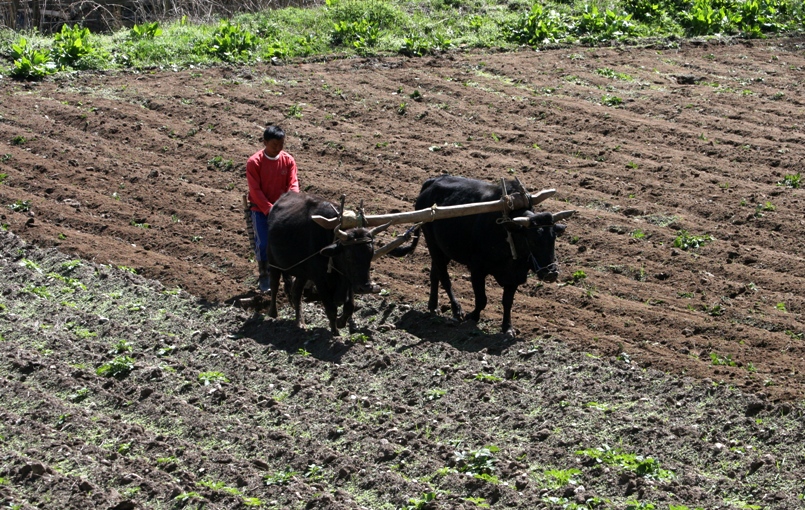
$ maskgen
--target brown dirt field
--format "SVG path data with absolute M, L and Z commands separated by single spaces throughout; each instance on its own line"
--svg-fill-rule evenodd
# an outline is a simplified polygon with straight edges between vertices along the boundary
M 495 181 L 513 173 L 534 190 L 554 187 L 559 193 L 543 207 L 554 211 L 570 207 L 580 210 L 557 247 L 565 280 L 578 270 L 588 275 L 581 285 L 526 285 L 515 299 L 514 321 L 524 337 L 554 332 L 580 348 L 609 353 L 624 350 L 643 365 L 725 381 L 781 399 L 801 400 L 805 391 L 803 262 L 803 191 L 777 185 L 786 175 L 800 173 L 805 165 L 803 85 L 805 81 L 805 56 L 802 39 L 725 43 L 685 44 L 678 48 L 576 48 L 536 52 L 448 55 L 435 58 L 359 58 L 273 66 L 68 75 L 39 84 L 4 82 L 1 108 L 2 172 L 9 175 L 0 188 L 0 201 L 31 200 L 34 217 L 4 209 L 3 223 L 27 240 L 96 261 L 133 267 L 142 274 L 218 303 L 249 293 L 256 283 L 240 206 L 246 158 L 258 148 L 262 125 L 279 122 L 290 133 L 286 149 L 297 158 L 303 188 L 336 202 L 343 192 L 352 208 L 363 198 L 369 214 L 409 210 L 423 180 L 441 172 Z M 421 248 L 411 260 L 384 260 L 374 266 L 374 275 L 396 296 L 413 303 L 427 300 L 427 251 Z M 671 246 L 679 229 L 716 238 L 714 242 L 686 251 Z M 499 295 L 490 280 L 490 303 L 485 318 L 499 319 Z M 460 267 L 454 268 L 460 294 L 468 305 L 472 293 Z M 737 366 L 713 366 L 710 353 L 733 360 Z M 600 104 L 605 94 L 623 99 L 616 108 Z M 632 78 L 608 77 L 605 68 Z

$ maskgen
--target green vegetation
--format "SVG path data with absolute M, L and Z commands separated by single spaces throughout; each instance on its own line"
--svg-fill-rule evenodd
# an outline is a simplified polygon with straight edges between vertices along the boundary
M 725 34 L 756 38 L 802 28 L 803 8 L 799 0 L 698 0 L 681 4 L 675 0 L 621 0 L 610 4 L 524 1 L 504 3 L 493 0 L 461 1 L 453 0 L 425 1 L 327 0 L 321 5 L 306 8 L 290 7 L 241 14 L 209 24 L 192 25 L 185 16 L 179 20 L 151 19 L 112 34 L 97 34 L 84 27 L 66 24 L 52 36 L 33 33 L 4 42 L 3 53 L 10 56 L 12 64 L 7 73 L 17 79 L 36 80 L 61 70 L 132 68 L 203 65 L 225 62 L 250 62 L 301 57 L 317 54 L 406 55 L 413 57 L 440 53 L 455 47 L 510 49 L 523 45 L 534 47 L 556 44 L 606 44 L 616 41 L 636 41 L 643 37 L 683 37 Z M 600 68 L 597 73 L 610 78 L 630 81 L 630 75 Z
M 683 250 L 696 249 L 715 239 L 711 235 L 694 235 L 684 230 L 680 230 L 679 233 L 673 242 L 673 246 Z
M 597 462 L 612 466 L 617 466 L 641 476 L 648 478 L 663 479 L 672 478 L 673 472 L 660 468 L 660 463 L 656 460 L 650 457 L 645 457 L 634 454 L 624 452 L 619 448 L 611 449 L 608 445 L 604 445 L 600 448 L 592 448 L 575 452 L 580 455 L 592 458 Z
M 15 212 L 26 212 L 30 211 L 31 205 L 31 200 L 17 200 L 6 207 Z
M 134 369 L 135 361 L 134 359 L 128 356 L 117 356 L 110 362 L 99 367 L 96 371 L 96 375 L 107 377 L 123 378 L 129 374 Z
M 210 371 L 206 372 L 203 372 L 198 375 L 198 381 L 205 386 L 218 382 L 222 382 L 226 383 L 230 381 L 228 379 L 222 372 L 216 371 Z
M 778 183 L 778 185 L 796 189 L 800 188 L 801 184 L 801 173 L 797 172 L 799 173 L 793 174 L 788 174 L 784 176 L 783 180 Z

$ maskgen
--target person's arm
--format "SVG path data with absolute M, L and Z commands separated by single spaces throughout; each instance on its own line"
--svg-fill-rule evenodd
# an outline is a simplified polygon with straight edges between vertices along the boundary
M 288 173 L 289 177 L 288 184 L 288 191 L 298 192 L 300 191 L 297 172 L 297 166 L 294 159 L 291 157 L 291 167 Z
M 252 203 L 257 206 L 262 213 L 268 215 L 273 205 L 267 199 L 261 188 L 261 181 L 259 171 L 259 166 L 257 160 L 249 159 L 247 163 L 246 173 L 249 192 L 249 198 Z

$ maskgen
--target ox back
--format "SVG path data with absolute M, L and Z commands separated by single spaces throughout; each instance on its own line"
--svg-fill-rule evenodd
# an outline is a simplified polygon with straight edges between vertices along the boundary
M 338 240 L 334 239 L 334 231 L 322 227 L 310 218 L 315 215 L 331 218 L 337 217 L 337 210 L 334 204 L 316 196 L 303 193 L 288 192 L 280 197 L 274 205 L 268 217 L 268 261 L 270 266 L 271 288 L 271 302 L 268 315 L 276 318 L 277 293 L 281 276 L 294 276 L 294 281 L 289 298 L 296 311 L 296 321 L 299 326 L 304 324 L 301 305 L 302 293 L 307 282 L 313 281 L 329 319 L 332 333 L 337 334 L 337 329 L 346 326 L 354 310 L 354 293 L 372 292 L 373 286 L 368 278 L 373 251 L 373 233 L 366 228 L 355 228 L 339 232 Z M 342 316 L 337 316 L 338 309 L 343 304 Z
M 502 331 L 513 336 L 515 331 L 511 323 L 511 311 L 514 295 L 518 286 L 525 283 L 530 270 L 535 271 L 541 279 L 555 281 L 557 274 L 554 250 L 555 238 L 564 231 L 565 225 L 554 224 L 552 213 L 535 213 L 528 208 L 509 212 L 510 218 L 529 217 L 529 227 L 523 227 L 504 220 L 502 212 L 486 213 L 434 221 L 421 226 L 431 257 L 429 311 L 437 310 L 439 283 L 448 295 L 454 318 L 478 320 L 487 303 L 484 280 L 491 274 L 502 288 L 504 313 Z M 503 194 L 500 186 L 482 181 L 452 176 L 442 176 L 426 180 L 414 205 L 417 210 L 429 208 L 434 205 L 449 206 L 498 200 Z M 465 316 L 452 291 L 448 268 L 450 260 L 465 265 L 469 269 L 475 298 L 475 309 Z M 506 186 L 508 192 L 519 190 L 516 181 L 507 181 Z

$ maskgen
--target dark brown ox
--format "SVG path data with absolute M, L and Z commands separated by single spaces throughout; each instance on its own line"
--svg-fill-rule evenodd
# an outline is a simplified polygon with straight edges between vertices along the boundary
M 329 320 L 331 332 L 338 335 L 338 329 L 346 326 L 354 311 L 354 295 L 379 292 L 379 287 L 370 281 L 370 264 L 375 254 L 374 245 L 374 236 L 386 229 L 388 225 L 373 228 L 327 229 L 315 221 L 313 217 L 336 218 L 339 214 L 335 205 L 319 197 L 303 193 L 289 192 L 280 197 L 274 205 L 268 217 L 268 257 L 271 285 L 269 317 L 277 317 L 277 294 L 281 277 L 294 277 L 289 298 L 296 312 L 296 322 L 299 327 L 304 325 L 301 303 L 302 294 L 307 281 L 313 282 Z M 338 317 L 338 308 L 343 305 L 342 313 Z
M 556 281 L 558 273 L 555 251 L 555 239 L 565 231 L 566 226 L 557 222 L 570 216 L 576 211 L 565 211 L 558 213 L 534 212 L 530 207 L 511 211 L 506 218 L 502 212 L 484 213 L 433 221 L 422 226 L 431 257 L 429 311 L 435 311 L 438 304 L 438 290 L 440 282 L 446 292 L 455 318 L 477 321 L 486 305 L 485 278 L 491 274 L 503 289 L 503 311 L 502 332 L 514 336 L 516 332 L 511 322 L 511 311 L 517 287 L 526 282 L 529 271 L 533 271 L 540 279 L 550 282 Z M 415 204 L 417 210 L 438 206 L 451 206 L 498 200 L 504 195 L 500 185 L 454 176 L 441 176 L 429 179 L 424 183 Z M 447 266 L 451 260 L 469 267 L 476 308 L 465 316 L 453 293 Z M 395 250 L 391 254 L 397 256 L 408 254 L 416 247 L 417 237 L 412 245 Z M 506 181 L 507 191 L 524 191 L 518 182 Z

